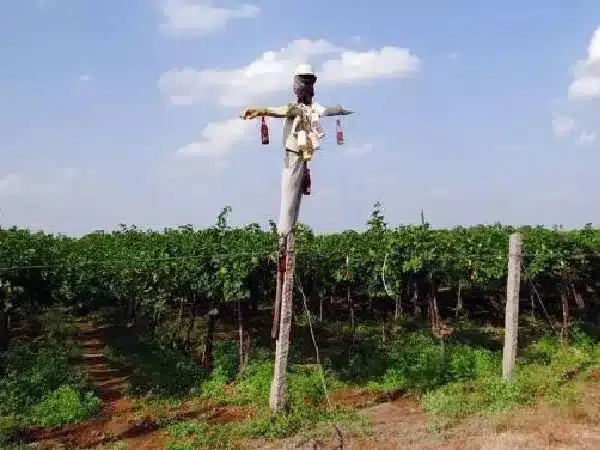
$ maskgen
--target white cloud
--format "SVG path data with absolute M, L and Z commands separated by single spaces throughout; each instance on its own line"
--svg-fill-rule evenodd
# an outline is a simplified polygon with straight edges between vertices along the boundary
M 579 136 L 578 140 L 581 145 L 584 145 L 589 144 L 595 141 L 597 133 L 595 132 L 587 132 L 583 131 Z
M 318 81 L 334 83 L 347 83 L 384 78 L 397 78 L 410 76 L 418 72 L 420 68 L 420 60 L 407 49 L 394 47 L 383 47 L 382 49 L 363 52 L 356 52 L 348 51 L 341 54 L 339 59 L 324 61 Z
M 573 99 L 600 98 L 600 26 L 594 32 L 588 46 L 586 59 L 578 61 L 572 68 L 573 80 L 568 90 L 569 98 Z
M 79 81 L 84 82 L 88 82 L 92 80 L 92 78 L 90 74 L 83 74 L 79 76 Z
M 562 115 L 554 115 L 552 122 L 552 126 L 554 134 L 559 137 L 565 136 L 571 132 L 575 125 L 575 121 L 571 117 Z
M 261 11 L 256 5 L 248 4 L 242 4 L 230 8 L 213 6 L 212 1 L 208 0 L 162 0 L 162 12 L 166 21 L 160 25 L 161 30 L 167 34 L 171 35 L 188 36 L 200 36 L 215 32 L 224 29 L 230 21 L 237 19 L 249 19 L 257 17 Z
M 173 104 L 186 105 L 211 101 L 226 107 L 250 106 L 254 102 L 263 101 L 271 95 L 291 89 L 293 71 L 297 65 L 306 62 L 320 62 L 320 66 L 315 66 L 320 85 L 348 84 L 384 78 L 400 78 L 416 74 L 420 68 L 420 60 L 407 49 L 390 47 L 364 52 L 351 51 L 338 47 L 326 40 L 297 39 L 277 51 L 266 51 L 258 58 L 242 67 L 228 70 L 197 70 L 188 68 L 166 72 L 159 80 L 159 87 Z M 250 138 L 249 131 L 255 127 L 254 123 L 236 118 L 207 124 L 200 134 L 200 139 L 178 149 L 177 155 L 199 155 L 215 161 L 227 154 L 239 143 Z M 347 147 L 344 151 L 350 155 L 364 155 L 373 150 L 370 144 Z
M 592 76 L 584 76 L 574 80 L 569 88 L 569 96 L 572 98 L 596 98 L 600 96 L 600 79 Z
M 320 67 L 315 65 L 319 85 L 345 84 L 384 78 L 400 78 L 416 74 L 420 68 L 420 60 L 407 49 L 395 47 L 385 47 L 381 49 L 364 52 L 349 51 L 338 47 L 325 40 L 299 39 L 276 51 L 268 51 L 255 60 L 242 67 L 228 70 L 199 70 L 188 68 L 178 70 L 174 69 L 163 74 L 158 82 L 160 88 L 173 104 L 185 105 L 208 101 L 215 101 L 223 106 L 236 107 L 246 106 L 255 101 L 263 100 L 272 94 L 291 89 L 293 70 L 297 65 L 308 61 L 314 63 L 321 61 Z M 325 59 L 329 55 L 336 55 L 332 58 Z
M 207 124 L 200 133 L 201 139 L 186 145 L 180 148 L 177 153 L 181 155 L 195 155 L 213 158 L 220 158 L 229 152 L 236 144 L 249 138 L 249 130 L 256 125 L 255 123 L 237 118 Z
M 569 69 L 572 76 L 567 92 L 567 98 L 553 101 L 556 111 L 570 111 L 566 114 L 557 114 L 553 116 L 552 126 L 555 136 L 562 137 L 572 134 L 574 142 L 580 145 L 587 145 L 596 140 L 596 130 L 573 133 L 576 127 L 583 128 L 594 123 L 590 114 L 595 107 L 594 102 L 582 103 L 581 100 L 595 100 L 600 99 L 600 25 L 593 32 L 588 44 L 585 58 L 577 61 Z

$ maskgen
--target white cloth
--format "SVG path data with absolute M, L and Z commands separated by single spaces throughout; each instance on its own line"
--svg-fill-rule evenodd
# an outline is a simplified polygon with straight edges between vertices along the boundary
M 295 131 L 294 126 L 295 118 L 289 117 L 285 119 L 283 127 L 283 144 L 285 148 L 294 151 L 298 151 L 298 145 L 297 136 L 294 131 Z M 319 126 L 316 132 L 318 137 L 322 139 L 323 135 L 320 129 L 320 125 L 318 119 L 324 115 L 325 108 L 315 101 L 310 106 L 310 114 L 314 113 L 317 119 L 315 125 Z M 314 118 L 311 122 L 315 122 Z M 311 126 L 311 132 L 313 127 Z
M 286 151 L 281 183 L 281 206 L 279 218 L 278 231 L 280 235 L 287 235 L 297 223 L 302 194 L 302 190 L 306 167 L 306 161 L 303 160 L 300 154 L 290 151 Z
M 289 117 L 285 120 L 283 128 L 283 142 L 285 150 L 284 166 L 282 174 L 281 187 L 281 206 L 279 218 L 278 231 L 280 235 L 287 235 L 293 228 L 298 220 L 300 206 L 303 190 L 303 183 L 305 175 L 306 163 L 302 158 L 298 151 L 298 137 L 294 130 L 294 118 Z M 324 137 L 319 124 L 318 118 L 322 117 L 325 110 L 320 104 L 313 102 L 310 108 L 311 119 L 311 125 L 310 136 L 317 139 L 317 147 L 312 147 L 315 149 L 319 147 L 318 138 Z

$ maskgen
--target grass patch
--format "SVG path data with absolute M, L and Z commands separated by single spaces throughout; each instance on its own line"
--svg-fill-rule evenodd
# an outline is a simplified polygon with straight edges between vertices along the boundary
M 7 443 L 19 438 L 20 430 L 27 427 L 64 425 L 85 420 L 96 415 L 100 409 L 101 403 L 85 375 L 73 365 L 81 358 L 81 349 L 74 344 L 71 338 L 76 328 L 73 323 L 73 318 L 63 311 L 49 310 L 40 314 L 37 325 L 40 335 L 32 342 L 22 342 L 17 339 L 12 341 L 6 356 L 6 372 L 0 380 L 0 442 Z
M 499 364 L 489 366 L 481 363 L 481 356 L 475 359 L 474 369 L 467 380 L 454 380 L 445 385 L 424 394 L 423 403 L 426 410 L 435 413 L 461 417 L 469 414 L 486 413 L 495 413 L 509 409 L 518 405 L 533 404 L 542 400 L 552 405 L 567 405 L 573 403 L 579 396 L 583 376 L 586 370 L 599 362 L 600 346 L 587 336 L 575 329 L 573 345 L 564 348 L 556 337 L 546 336 L 525 348 L 517 363 L 514 380 L 506 384 L 501 378 Z M 497 369 L 490 371 L 493 366 Z
M 309 433 L 311 437 L 330 434 L 332 430 L 327 426 L 334 422 L 354 432 L 360 432 L 367 427 L 366 421 L 355 413 L 340 411 L 327 412 L 320 408 L 306 407 L 283 414 L 274 415 L 265 410 L 253 418 L 244 421 L 210 425 L 204 422 L 186 421 L 176 422 L 168 426 L 168 430 L 171 440 L 166 447 L 171 449 L 186 448 L 231 448 L 236 441 L 247 439 L 255 439 L 276 440 L 302 433 Z
M 319 367 L 313 364 L 290 364 L 288 371 L 288 403 L 287 412 L 280 414 L 272 414 L 268 408 L 270 387 L 273 373 L 272 354 L 267 350 L 255 349 L 251 360 L 242 377 L 234 385 L 226 386 L 226 382 L 234 375 L 237 369 L 237 351 L 235 342 L 222 341 L 216 344 L 214 358 L 215 367 L 213 373 L 207 378 L 200 381 L 199 393 L 202 398 L 215 401 L 224 406 L 252 406 L 253 416 L 244 420 L 211 424 L 195 421 L 182 421 L 173 423 L 167 428 L 172 439 L 167 448 L 171 449 L 204 448 L 230 448 L 237 440 L 261 438 L 269 440 L 280 439 L 300 433 L 317 433 L 325 429 L 328 434 L 332 433 L 328 426 L 332 421 L 357 432 L 367 427 L 364 419 L 352 411 L 341 409 L 328 410 L 323 406 L 325 397 Z M 327 387 L 331 390 L 347 385 L 328 372 L 326 376 Z

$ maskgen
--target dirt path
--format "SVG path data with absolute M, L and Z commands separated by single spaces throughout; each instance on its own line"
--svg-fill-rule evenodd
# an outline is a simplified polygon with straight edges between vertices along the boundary
M 127 449 L 135 450 L 140 449 L 156 450 L 163 449 L 164 436 L 153 418 L 143 415 L 141 411 L 137 410 L 133 401 L 124 394 L 128 373 L 121 369 L 116 369 L 111 366 L 103 354 L 104 344 L 103 335 L 106 331 L 105 327 L 98 327 L 91 321 L 87 320 L 79 323 L 79 331 L 75 337 L 77 343 L 83 350 L 81 367 L 87 372 L 103 403 L 102 409 L 98 418 L 84 424 L 51 430 L 41 430 L 32 437 L 40 449 L 53 449 L 57 448 L 74 449 L 98 449 L 111 448 L 117 441 L 125 444 Z
M 79 332 L 76 337 L 78 345 L 82 347 L 83 351 L 83 360 L 82 367 L 88 373 L 95 388 L 97 389 L 98 395 L 103 402 L 103 409 L 102 414 L 106 416 L 110 416 L 131 410 L 131 402 L 123 394 L 126 384 L 128 374 L 123 371 L 111 367 L 103 353 L 104 346 L 103 334 L 106 327 L 96 327 L 94 323 L 90 321 L 86 321 L 81 323 Z

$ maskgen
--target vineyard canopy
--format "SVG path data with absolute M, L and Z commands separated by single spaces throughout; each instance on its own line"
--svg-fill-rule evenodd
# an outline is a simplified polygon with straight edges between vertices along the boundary
M 222 217 L 216 227 L 198 230 L 186 227 L 158 232 L 123 226 L 114 232 L 97 232 L 76 238 L 32 232 L 25 229 L 0 229 L 0 280 L 21 287 L 21 297 L 45 304 L 73 304 L 84 302 L 119 304 L 135 297 L 140 312 L 155 314 L 176 305 L 177 299 L 193 296 L 207 303 L 207 307 L 240 298 L 272 303 L 278 246 L 275 231 L 265 231 L 255 224 L 231 229 Z M 309 296 L 329 295 L 340 283 L 351 282 L 354 295 L 384 300 L 404 296 L 408 283 L 433 277 L 439 287 L 469 289 L 502 294 L 506 277 L 508 236 L 518 229 L 501 225 L 431 229 L 421 226 L 404 226 L 393 229 L 373 225 L 365 232 L 350 231 L 316 236 L 307 226 L 299 225 L 297 232 L 297 275 Z M 539 227 L 524 227 L 517 230 L 523 234 L 525 252 L 523 278 L 525 282 L 532 282 L 549 292 L 558 284 L 567 280 L 581 292 L 593 290 L 600 275 L 600 230 L 589 227 L 570 231 L 552 230 Z

